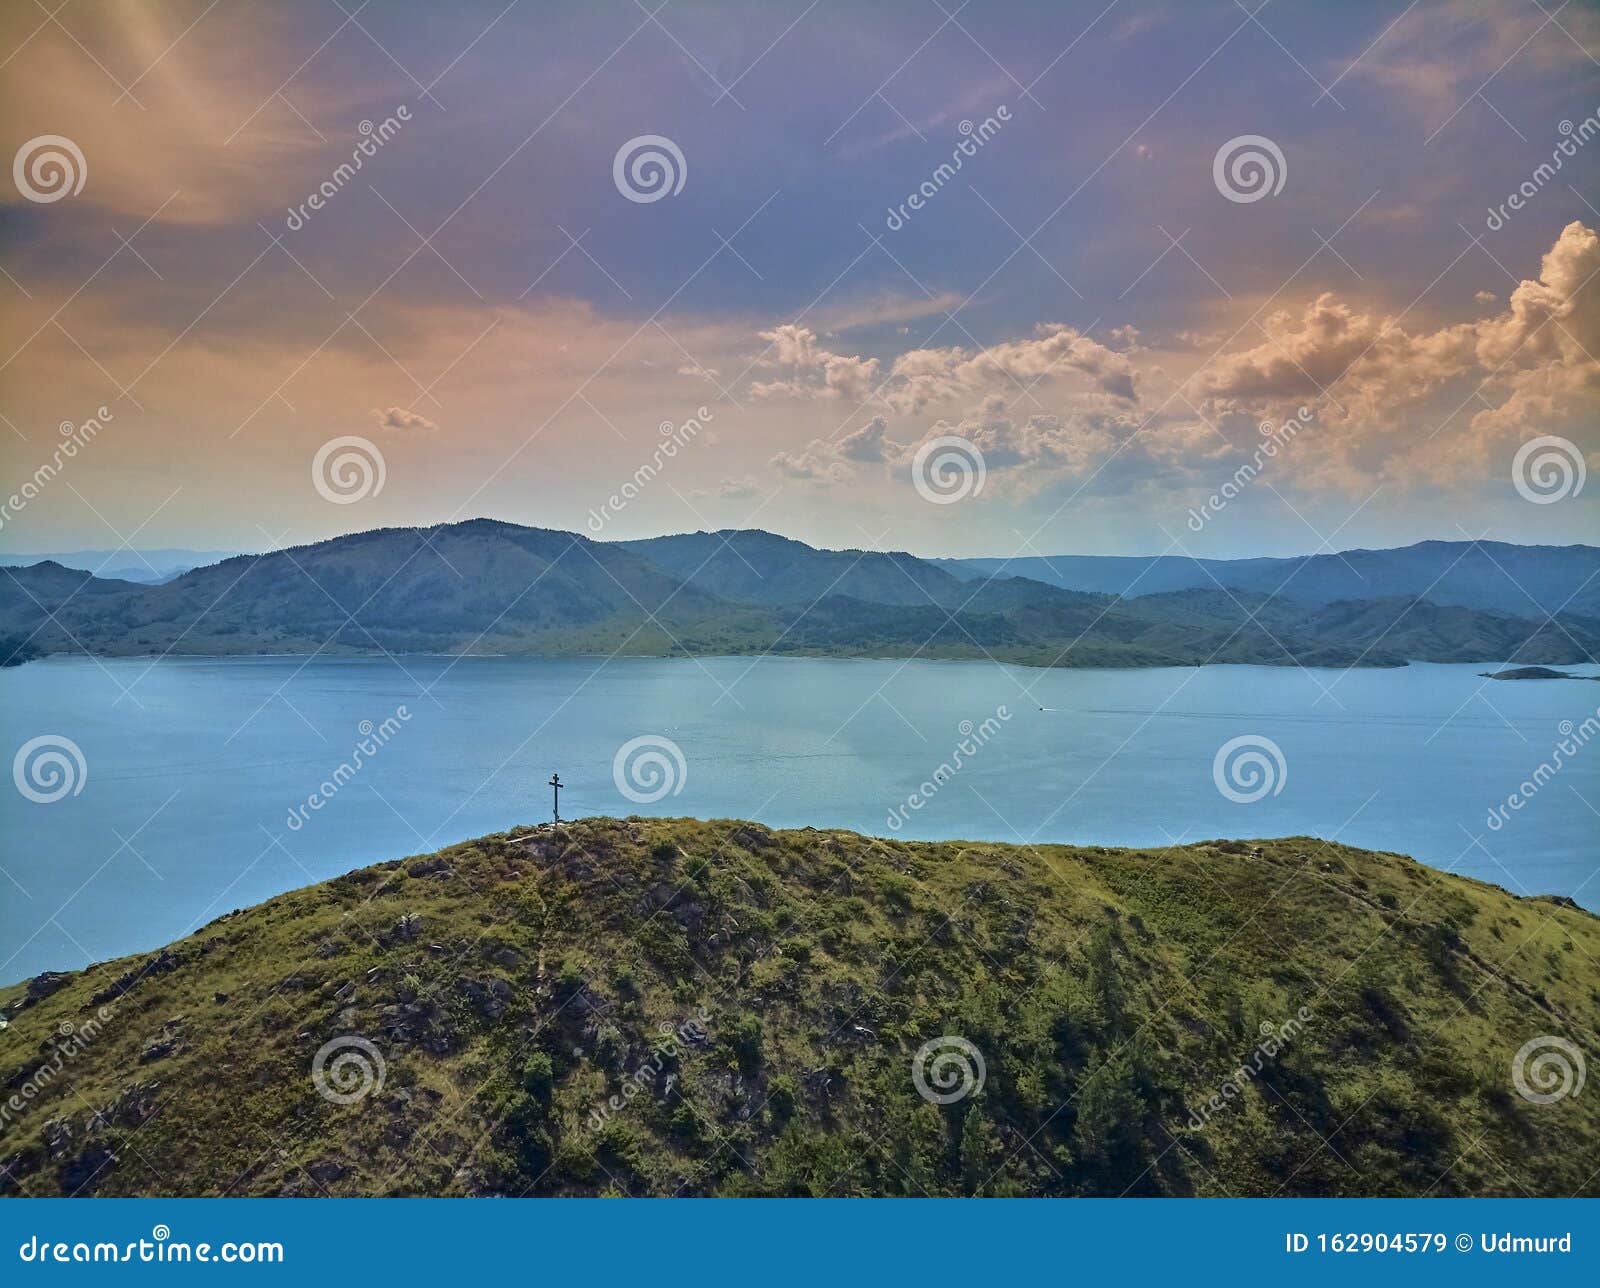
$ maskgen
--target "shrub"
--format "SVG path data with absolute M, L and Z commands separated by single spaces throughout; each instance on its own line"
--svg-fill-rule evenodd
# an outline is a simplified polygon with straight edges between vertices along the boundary
M 760 1067 L 762 1026 L 758 1017 L 748 1014 L 742 1014 L 734 1021 L 728 1033 L 727 1042 L 742 1072 L 750 1074 Z
M 522 1067 L 521 1082 L 524 1090 L 542 1104 L 549 1104 L 553 1092 L 554 1082 L 554 1071 L 549 1055 L 541 1051 L 531 1054 Z
M 788 1075 L 780 1075 L 771 1080 L 768 1089 L 768 1107 L 775 1123 L 781 1126 L 787 1123 L 794 1113 L 797 1101 L 795 1084 Z

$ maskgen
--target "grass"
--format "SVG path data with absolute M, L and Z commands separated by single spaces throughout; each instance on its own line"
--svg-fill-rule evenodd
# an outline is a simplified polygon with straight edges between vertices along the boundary
M 596 819 L 470 841 L 432 855 L 372 867 L 232 913 L 167 949 L 0 991 L 11 1024 L 0 1036 L 0 1189 L 23 1194 L 974 1194 L 997 1195 L 1595 1194 L 1600 1102 L 1593 1089 L 1540 1105 L 1517 1093 L 1512 1060 L 1531 1038 L 1559 1037 L 1593 1052 L 1600 1023 L 1600 920 L 1563 900 L 1525 899 L 1391 855 L 1301 838 L 1143 850 L 875 840 L 840 831 L 774 831 L 734 820 Z M 941 1105 L 920 1096 L 911 1073 L 919 1047 L 960 1036 L 984 1062 L 982 1089 Z M 311 1067 L 333 1042 L 333 1090 L 360 1091 L 360 1063 L 383 1066 L 382 1085 L 345 1104 L 319 1095 Z

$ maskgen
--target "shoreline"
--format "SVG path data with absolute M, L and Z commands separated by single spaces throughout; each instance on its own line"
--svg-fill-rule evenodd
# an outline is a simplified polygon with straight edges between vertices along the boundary
M 450 653 L 434 650 L 392 651 L 350 650 L 335 652 L 97 653 L 66 651 L 47 653 L 1 669 L 0 673 L 61 659 L 95 662 L 238 661 L 381 661 L 393 658 L 436 658 L 448 660 L 607 661 L 865 662 L 930 663 L 949 664 L 982 663 L 1016 667 L 1032 671 L 1066 671 L 1097 672 L 1196 671 L 1231 668 L 1294 669 L 1312 672 L 1398 671 L 1417 666 L 1472 666 L 1513 667 L 1524 665 L 1502 659 L 1474 658 L 1440 661 L 1413 658 L 1399 663 L 1364 662 L 1347 665 L 1304 664 L 1292 659 L 1276 662 L 1218 662 L 1188 663 L 1166 662 L 1147 665 L 1047 665 L 991 656 L 940 657 L 899 654 L 858 654 L 786 652 L 715 653 L 497 652 Z M 1600 660 L 1556 663 L 1562 667 L 1600 667 Z M 1600 677 L 1579 675 L 1566 678 L 1593 679 Z

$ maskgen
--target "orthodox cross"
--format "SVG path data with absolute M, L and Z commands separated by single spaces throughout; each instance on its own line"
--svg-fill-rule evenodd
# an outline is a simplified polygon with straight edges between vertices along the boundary
M 560 782 L 558 773 L 553 773 L 552 777 L 548 784 L 553 788 L 553 802 L 554 822 L 560 823 L 559 810 L 559 792 L 562 786 Z

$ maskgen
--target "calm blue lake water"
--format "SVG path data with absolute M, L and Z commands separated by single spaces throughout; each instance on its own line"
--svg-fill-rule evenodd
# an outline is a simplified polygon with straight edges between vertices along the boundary
M 39 804 L 7 782 L 0 807 L 0 982 L 160 945 L 229 910 L 357 866 L 549 818 L 551 771 L 563 776 L 563 816 L 640 813 L 755 818 L 776 826 L 833 826 L 906 837 L 1154 845 L 1212 837 L 1311 834 L 1398 852 L 1524 893 L 1563 893 L 1600 908 L 1600 741 L 1583 749 L 1496 832 L 1486 819 L 1554 751 L 1564 719 L 1579 724 L 1600 705 L 1600 684 L 1482 681 L 1482 664 L 1339 672 L 1250 667 L 1059 672 L 971 663 L 811 660 L 403 659 L 48 660 L 0 672 L 0 724 L 7 759 L 42 734 L 70 738 L 87 766 L 79 792 Z M 1283 774 L 1268 751 L 1264 765 L 1277 789 L 1250 803 L 1228 798 L 1213 777 L 1217 749 L 1241 736 L 1270 740 L 1282 754 Z M 641 735 L 669 739 L 683 755 L 636 765 L 647 790 L 655 767 L 678 788 L 649 804 L 627 799 L 613 776 L 617 749 Z M 336 782 L 338 766 L 355 762 L 364 722 L 373 728 L 358 772 Z M 1262 785 L 1223 777 L 1235 795 L 1253 795 Z

